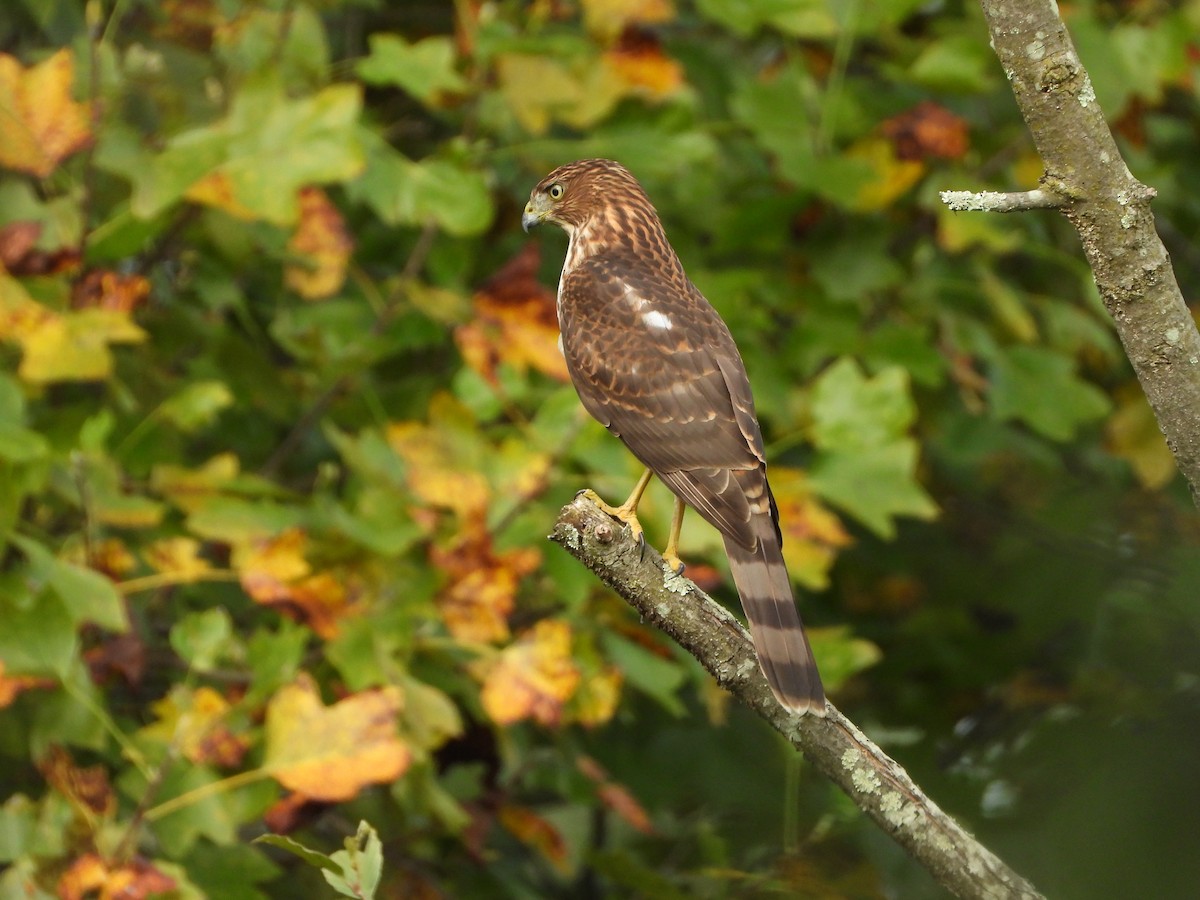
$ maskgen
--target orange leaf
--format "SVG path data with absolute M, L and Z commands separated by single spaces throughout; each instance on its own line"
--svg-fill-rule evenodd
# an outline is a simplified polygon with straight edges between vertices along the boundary
M 407 484 L 414 495 L 426 504 L 452 510 L 467 519 L 481 517 L 486 510 L 491 494 L 491 490 L 483 474 L 457 465 L 453 438 L 441 429 L 416 422 L 391 423 L 386 430 L 387 441 L 407 465 Z
M 78 858 L 63 874 L 58 883 L 58 897 L 63 900 L 141 900 L 176 890 L 176 882 L 145 860 L 137 858 L 123 865 L 108 863 L 94 853 L 88 853 Z
M 116 808 L 116 799 L 109 782 L 107 770 L 103 766 L 77 767 L 69 754 L 61 748 L 53 747 L 39 764 L 41 772 L 51 786 L 70 801 L 74 807 L 85 809 L 94 816 L 109 816 Z
M 494 547 L 491 534 L 480 524 L 476 527 L 470 527 L 448 548 L 433 547 L 430 551 L 431 562 L 450 576 L 450 581 L 437 597 L 437 605 L 450 632 L 460 641 L 482 643 L 504 640 L 509 636 L 507 617 L 513 608 L 520 579 L 537 568 L 541 558 L 537 548 L 526 547 L 497 552 Z
M 41 63 L 25 69 L 15 57 L 0 53 L 0 166 L 46 178 L 68 156 L 89 146 L 92 140 L 89 104 L 75 102 L 70 98 L 74 76 L 73 53 L 63 48 Z
M 322 702 L 311 678 L 303 674 L 293 683 L 278 690 L 267 708 L 265 765 L 283 786 L 319 801 L 336 802 L 352 799 L 368 784 L 391 782 L 400 777 L 410 765 L 412 753 L 396 734 L 397 717 L 402 705 L 400 690 L 392 686 L 355 694 L 327 708 Z
M 531 717 L 543 725 L 557 725 L 561 719 L 564 705 L 574 693 L 580 681 L 579 671 L 571 656 L 571 633 L 568 623 L 557 620 L 542 620 L 509 647 L 502 651 L 499 659 L 485 677 L 481 693 L 481 701 L 486 712 L 497 723 L 503 725 Z
M 548 821 L 527 808 L 511 804 L 505 804 L 498 810 L 498 819 L 502 826 L 522 842 L 538 851 L 561 872 L 567 872 L 567 850 L 565 841 L 560 832 Z
M 577 769 L 597 785 L 597 794 L 603 804 L 617 814 L 636 830 L 644 834 L 654 834 L 654 828 L 644 808 L 624 786 L 612 780 L 606 770 L 593 758 L 581 755 L 577 760 Z
M 784 537 L 784 552 L 791 574 L 806 587 L 819 590 L 828 584 L 828 573 L 840 549 L 853 541 L 836 514 L 823 505 L 811 490 L 802 472 L 784 467 L 773 467 L 771 474 L 771 481 L 779 513 L 780 524 Z
M 930 101 L 923 101 L 914 107 L 883 122 L 881 127 L 882 133 L 894 144 L 896 159 L 907 161 L 930 158 L 959 159 L 965 155 L 970 146 L 967 122 L 943 107 Z
M 456 330 L 456 340 L 467 364 L 492 384 L 497 384 L 496 367 L 502 361 L 522 371 L 531 367 L 561 382 L 570 380 L 560 348 L 555 295 L 537 280 L 540 256 L 539 244 L 530 242 L 479 288 L 474 297 L 474 319 Z
M 231 768 L 238 766 L 249 747 L 249 737 L 234 734 L 225 722 L 231 708 L 229 702 L 220 694 L 211 688 L 202 686 L 192 691 L 178 686 L 165 698 L 152 704 L 152 709 L 160 720 L 144 729 L 141 733 L 175 747 L 190 761 L 199 764 L 210 763 L 220 767 Z
M 265 605 L 280 606 L 323 638 L 329 639 L 337 635 L 338 621 L 353 610 L 352 598 L 343 578 L 338 578 L 329 572 L 312 573 L 304 554 L 309 541 L 302 530 L 292 527 L 271 538 L 252 540 L 236 545 L 233 557 L 233 567 L 238 570 L 242 587 L 252 599 Z
M 315 187 L 304 187 L 299 192 L 299 222 L 288 243 L 288 253 L 301 261 L 285 267 L 285 284 L 306 300 L 319 299 L 336 293 L 344 282 L 353 244 L 342 216 L 322 189 Z
M 139 275 L 122 275 L 112 270 L 91 270 L 72 287 L 72 306 L 76 309 L 96 308 L 128 313 L 142 305 L 150 297 L 151 285 L 147 279 Z
M 58 684 L 55 679 L 32 676 L 10 676 L 5 673 L 5 661 L 0 658 L 0 709 L 10 706 L 19 694 L 27 690 L 39 688 L 53 688 Z
M 617 43 L 605 53 L 604 60 L 633 92 L 654 99 L 660 99 L 676 93 L 684 84 L 684 74 L 682 66 L 675 60 L 665 55 L 657 38 L 648 33 L 628 29 L 622 33 Z

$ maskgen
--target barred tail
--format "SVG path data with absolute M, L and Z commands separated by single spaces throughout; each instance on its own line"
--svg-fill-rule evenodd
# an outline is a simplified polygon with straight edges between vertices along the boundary
M 735 584 L 748 620 L 760 666 L 775 695 L 784 707 L 797 713 L 824 716 L 826 711 L 825 695 L 813 656 L 795 604 L 777 530 L 770 515 L 756 514 L 752 522 L 757 540 L 755 550 L 749 550 L 729 538 L 724 540 Z

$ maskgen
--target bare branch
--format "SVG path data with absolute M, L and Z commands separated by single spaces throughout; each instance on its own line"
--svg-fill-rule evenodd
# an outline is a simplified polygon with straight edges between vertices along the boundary
M 684 577 L 673 574 L 651 548 L 642 553 L 627 532 L 585 497 L 578 497 L 561 512 L 551 539 L 575 556 L 636 609 L 643 618 L 663 630 L 700 661 L 719 683 L 759 714 L 795 746 L 816 769 L 836 783 L 868 815 L 949 890 L 961 898 L 1039 898 L 1040 894 L 929 799 L 901 768 L 831 704 L 826 718 L 794 716 L 777 703 L 760 671 L 750 637 L 735 617 Z
M 1066 199 L 1052 192 L 1040 189 L 1018 192 L 999 192 L 941 191 L 939 197 L 951 211 L 976 211 L 1009 212 L 1062 207 Z
M 1200 333 L 1183 299 L 1167 253 L 1156 231 L 1150 203 L 1156 192 L 1134 179 L 1122 158 L 1098 104 L 1094 90 L 1058 12 L 1056 0 L 980 0 L 993 45 L 1045 167 L 1042 191 L 1063 198 L 1061 209 L 1075 227 L 1101 295 L 1178 467 L 1190 484 L 1194 500 L 1200 505 Z

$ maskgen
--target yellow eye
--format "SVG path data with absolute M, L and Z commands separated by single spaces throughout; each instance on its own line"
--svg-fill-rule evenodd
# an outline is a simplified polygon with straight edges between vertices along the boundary
M 559 183 L 553 183 L 548 189 L 548 193 L 552 200 L 559 200 L 564 194 L 564 187 Z

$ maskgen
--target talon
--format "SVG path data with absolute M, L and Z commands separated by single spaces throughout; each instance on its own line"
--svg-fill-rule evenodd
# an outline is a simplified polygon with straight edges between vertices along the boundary
M 663 561 L 677 576 L 682 576 L 685 570 L 685 564 L 678 556 L 667 551 L 663 556 Z

